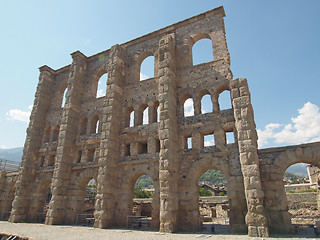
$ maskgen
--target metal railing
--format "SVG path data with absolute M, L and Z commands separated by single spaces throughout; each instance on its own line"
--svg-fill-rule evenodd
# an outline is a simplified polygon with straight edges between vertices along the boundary
M 127 228 L 130 229 L 148 230 L 150 229 L 151 222 L 151 218 L 146 216 L 127 216 Z
M 94 222 L 94 219 L 93 214 L 89 214 L 83 213 L 85 214 L 77 214 L 76 219 L 75 225 L 86 226 L 93 226 Z

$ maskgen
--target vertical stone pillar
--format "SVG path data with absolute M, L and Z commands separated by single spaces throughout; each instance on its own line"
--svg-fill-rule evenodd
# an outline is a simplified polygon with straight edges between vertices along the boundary
M 175 75 L 175 40 L 174 35 L 167 35 L 162 38 L 159 43 L 159 70 L 158 74 L 159 78 L 159 92 L 160 116 L 159 129 L 158 129 L 161 146 L 159 157 L 159 169 L 160 191 L 160 232 L 173 232 L 177 231 L 178 210 L 178 151 L 179 147 L 178 134 L 178 128 L 176 112 L 177 105 Z
M 79 108 L 83 94 L 83 86 L 85 78 L 87 65 L 87 57 L 78 51 L 71 54 L 73 61 L 71 65 L 68 81 L 68 89 L 66 95 L 66 103 L 63 110 L 63 114 L 61 119 L 61 123 L 56 152 L 54 170 L 51 188 L 52 193 L 52 197 L 49 205 L 49 209 L 46 218 L 46 224 L 65 224 L 65 215 L 67 214 L 68 186 L 71 174 L 71 168 L 74 156 L 73 152 L 74 140 L 78 123 Z
M 262 189 L 260 174 L 259 162 L 257 150 L 257 133 L 256 133 L 253 110 L 251 103 L 249 90 L 246 79 L 233 79 L 230 83 L 232 97 L 234 110 L 235 124 L 238 135 L 238 143 L 241 168 L 244 180 L 245 193 L 248 211 L 246 217 L 246 223 L 248 226 L 248 234 L 252 237 L 268 237 L 269 234 L 268 229 L 268 225 L 263 203 L 264 193 Z
M 97 183 L 97 191 L 95 209 L 94 215 L 95 219 L 94 227 L 103 228 L 108 228 L 119 224 L 121 216 L 116 216 L 115 214 L 117 189 L 119 188 L 117 180 L 117 163 L 120 159 L 120 141 L 119 136 L 121 128 L 121 119 L 123 96 L 122 88 L 124 75 L 124 62 L 123 62 L 125 51 L 118 45 L 116 45 L 111 48 L 108 67 L 108 76 L 106 96 L 104 102 L 103 110 L 102 127 L 100 147 L 99 168 Z
M 0 171 L 0 220 L 3 220 L 1 219 L 4 208 L 6 198 L 5 196 L 6 194 L 5 189 L 5 185 L 7 177 L 6 176 L 7 172 L 5 171 Z
M 320 211 L 320 172 L 319 172 L 317 180 L 317 199 L 318 211 Z
M 35 97 L 33 108 L 31 113 L 29 125 L 27 129 L 27 135 L 24 147 L 19 176 L 16 185 L 15 197 L 11 214 L 9 221 L 16 222 L 27 221 L 28 213 L 32 198 L 33 186 L 36 171 L 38 151 L 41 146 L 43 137 L 43 130 L 45 127 L 45 121 L 52 96 L 52 87 L 54 76 L 54 70 L 53 70 L 47 66 L 44 66 L 39 68 L 40 72 L 39 80 Z

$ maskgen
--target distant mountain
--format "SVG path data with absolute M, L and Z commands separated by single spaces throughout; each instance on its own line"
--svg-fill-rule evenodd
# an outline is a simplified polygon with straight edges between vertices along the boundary
M 286 171 L 287 172 L 304 177 L 308 177 L 307 168 L 305 167 L 309 164 L 301 163 L 297 163 L 299 164 L 295 164 L 289 167 Z
M 17 162 L 21 162 L 22 155 L 23 151 L 23 147 L 18 147 L 20 148 L 4 149 L 0 149 L 0 160 L 8 160 Z

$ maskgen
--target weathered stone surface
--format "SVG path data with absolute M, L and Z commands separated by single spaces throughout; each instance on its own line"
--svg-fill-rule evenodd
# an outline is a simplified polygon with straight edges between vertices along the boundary
M 46 224 L 74 224 L 78 214 L 82 213 L 86 188 L 90 179 L 97 180 L 97 192 L 94 208 L 94 226 L 100 228 L 125 227 L 128 215 L 132 215 L 133 207 L 132 200 L 135 181 L 142 175 L 148 174 L 154 182 L 155 190 L 151 206 L 152 228 L 164 232 L 199 231 L 199 189 L 197 184 L 201 174 L 210 169 L 220 170 L 227 180 L 230 226 L 230 232 L 247 232 L 254 237 L 267 237 L 269 232 L 292 233 L 292 228 L 282 178 L 285 169 L 300 160 L 320 167 L 320 143 L 316 143 L 280 148 L 257 150 L 257 135 L 249 89 L 245 78 L 234 79 L 230 67 L 230 58 L 226 43 L 223 17 L 224 9 L 220 7 L 149 34 L 89 57 L 78 51 L 72 54 L 72 64 L 57 70 L 44 66 L 40 68 L 40 76 L 29 124 L 19 175 L 0 171 L 0 216 L 8 215 L 12 205 L 10 222 L 36 221 L 40 213 L 46 214 Z M 202 38 L 212 39 L 214 61 L 193 65 L 192 46 Z M 154 77 L 140 81 L 140 65 L 147 56 L 154 56 Z M 220 109 L 219 96 L 224 90 L 230 92 L 232 109 Z M 99 78 L 107 72 L 106 96 L 96 98 Z M 212 102 L 212 112 L 202 113 L 201 100 L 206 94 L 210 95 Z M 184 116 L 184 102 L 192 97 L 194 110 L 192 116 Z M 205 135 L 214 134 L 214 146 L 206 146 L 204 141 Z M 44 206 L 49 188 L 53 194 L 47 211 Z M 234 133 L 234 143 L 227 143 L 226 133 Z M 148 122 L 143 125 L 143 111 L 148 107 Z M 61 105 L 66 88 L 65 106 Z M 188 148 L 188 138 L 191 138 L 192 146 Z M 130 126 L 130 115 L 134 117 Z M 320 207 L 320 194 L 317 201 Z

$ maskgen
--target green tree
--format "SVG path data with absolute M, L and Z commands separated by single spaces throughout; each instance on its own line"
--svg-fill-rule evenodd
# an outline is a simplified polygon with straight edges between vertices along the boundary
M 203 197 L 212 196 L 212 193 L 208 190 L 204 188 L 200 188 L 199 193 L 200 197 Z
M 134 198 L 152 198 L 153 196 L 154 195 L 150 192 L 144 190 L 140 187 L 135 187 L 134 190 Z

